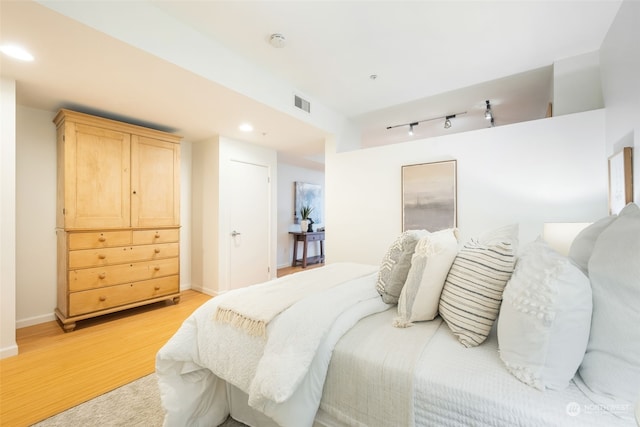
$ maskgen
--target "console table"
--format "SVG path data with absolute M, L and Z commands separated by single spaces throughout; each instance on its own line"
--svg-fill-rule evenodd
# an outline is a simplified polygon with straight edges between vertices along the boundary
M 292 266 L 293 268 L 300 263 L 304 269 L 309 264 L 321 263 L 324 262 L 324 251 L 323 242 L 325 238 L 325 232 L 288 232 L 292 234 L 294 239 Z M 308 242 L 318 241 L 320 245 L 320 255 L 308 258 L 307 257 Z M 297 259 L 298 242 L 303 242 L 303 252 L 302 259 Z

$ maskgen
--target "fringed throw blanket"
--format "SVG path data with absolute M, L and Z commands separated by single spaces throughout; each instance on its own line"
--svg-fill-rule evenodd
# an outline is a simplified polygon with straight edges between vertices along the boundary
M 229 324 L 242 330 L 251 336 L 266 337 L 266 328 L 271 320 L 304 297 L 320 291 L 326 290 L 351 280 L 370 274 L 376 269 L 371 266 L 351 263 L 336 263 L 321 268 L 282 277 L 262 284 L 251 286 L 240 292 L 224 295 L 224 300 L 217 308 L 215 315 L 215 321 Z

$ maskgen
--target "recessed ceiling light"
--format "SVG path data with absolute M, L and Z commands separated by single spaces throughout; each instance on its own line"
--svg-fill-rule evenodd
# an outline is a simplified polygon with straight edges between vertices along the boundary
M 13 58 L 18 59 L 24 61 L 33 61 L 34 57 L 28 52 L 23 48 L 16 45 L 4 45 L 0 47 L 0 51 L 9 56 Z
M 243 132 L 249 132 L 253 131 L 253 127 L 251 124 L 247 123 L 244 123 L 239 126 L 239 130 Z

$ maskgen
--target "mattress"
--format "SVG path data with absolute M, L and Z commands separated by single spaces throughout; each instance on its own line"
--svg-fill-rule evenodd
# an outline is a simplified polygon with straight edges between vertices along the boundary
M 443 324 L 423 352 L 415 374 L 414 406 L 416 426 L 529 426 L 636 427 L 632 417 L 631 405 L 623 404 L 603 406 L 590 401 L 575 383 L 580 380 L 576 377 L 565 390 L 558 391 L 552 390 L 540 391 L 529 387 L 512 376 L 504 367 L 498 355 L 498 345 L 495 328 L 486 342 L 475 348 L 465 348 L 456 339 L 448 328 Z

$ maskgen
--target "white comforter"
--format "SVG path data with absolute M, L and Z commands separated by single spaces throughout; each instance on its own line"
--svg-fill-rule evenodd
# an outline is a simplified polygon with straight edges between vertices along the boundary
M 383 303 L 375 288 L 377 267 L 357 264 L 340 264 L 297 274 L 301 280 L 317 274 L 329 274 L 334 281 L 334 270 L 349 280 L 302 298 L 268 323 L 266 339 L 246 332 L 229 324 L 213 321 L 218 304 L 224 303 L 225 295 L 214 298 L 193 313 L 175 335 L 158 353 L 156 363 L 163 405 L 166 411 L 165 426 L 208 426 L 221 424 L 229 413 L 224 381 L 237 387 L 249 395 L 249 404 L 270 417 L 283 426 L 311 426 L 322 395 L 322 389 L 333 348 L 342 335 L 363 317 L 386 310 L 389 306 Z M 233 293 L 251 292 L 249 287 Z

